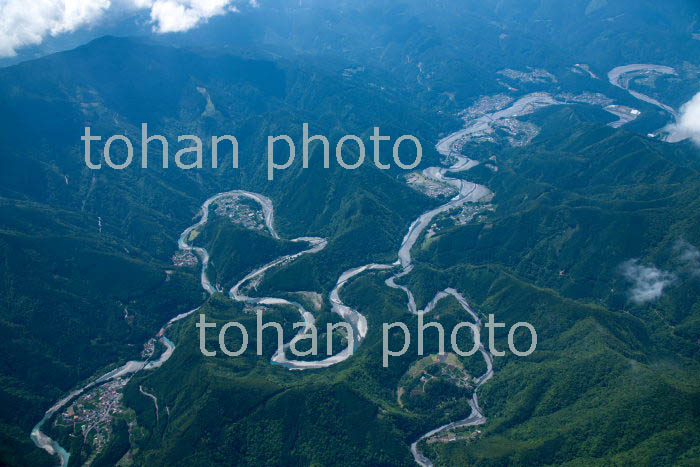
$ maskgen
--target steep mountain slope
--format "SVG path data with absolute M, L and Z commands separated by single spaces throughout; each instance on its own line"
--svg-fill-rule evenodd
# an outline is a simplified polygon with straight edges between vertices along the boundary
M 489 148 L 498 155 L 499 171 L 473 172 L 494 189 L 496 210 L 483 222 L 444 228 L 415 254 L 422 263 L 409 281 L 421 304 L 435 293 L 430 284 L 448 284 L 470 293 L 485 312 L 503 316 L 505 322 L 522 320 L 532 323 L 538 331 L 538 358 L 521 365 L 513 358 L 498 359 L 495 379 L 483 388 L 482 399 L 492 418 L 477 443 L 432 444 L 427 450 L 444 465 L 467 463 L 477 465 L 509 464 L 618 463 L 682 464 L 696 458 L 698 440 L 694 433 L 700 411 L 697 377 L 700 335 L 697 323 L 700 289 L 693 253 L 700 242 L 698 227 L 698 149 L 690 144 L 679 146 L 657 143 L 630 133 L 608 129 L 586 120 L 587 110 L 564 108 L 543 111 L 533 119 L 547 130 L 524 149 Z M 633 260 L 649 268 L 636 270 L 636 274 L 653 271 L 673 277 L 656 300 L 635 301 L 634 289 L 641 286 L 624 269 Z
M 479 391 L 489 421 L 475 441 L 423 444 L 421 449 L 438 465 L 540 465 L 570 463 L 684 463 L 697 459 L 700 392 L 695 376 L 698 370 L 697 298 L 700 281 L 690 271 L 674 270 L 678 279 L 659 302 L 636 305 L 628 299 L 630 288 L 618 266 L 635 256 L 662 269 L 673 266 L 673 239 L 683 237 L 690 244 L 698 244 L 696 216 L 697 162 L 695 147 L 661 144 L 590 121 L 599 115 L 586 108 L 564 107 L 535 114 L 532 119 L 548 129 L 526 148 L 495 147 L 499 170 L 477 169 L 467 175 L 485 182 L 497 192 L 494 212 L 464 225 L 446 226 L 414 249 L 417 267 L 404 281 L 416 292 L 420 307 L 446 285 L 464 291 L 480 315 L 493 314 L 508 327 L 518 321 L 532 322 L 538 333 L 538 348 L 531 358 L 496 357 L 494 378 Z M 414 339 L 405 356 L 393 359 L 388 369 L 381 366 L 381 323 L 403 321 L 415 336 L 417 319 L 405 311 L 405 296 L 385 286 L 386 273 L 376 272 L 348 284 L 341 297 L 367 317 L 370 332 L 353 359 L 319 372 L 291 372 L 267 363 L 274 352 L 274 339 L 265 339 L 263 355 L 202 357 L 192 319 L 180 325 L 178 354 L 157 373 L 144 375 L 128 386 L 127 403 L 136 410 L 142 434 L 133 453 L 138 462 L 160 465 L 231 463 L 238 465 L 277 464 L 294 465 L 348 463 L 360 465 L 408 465 L 409 444 L 429 428 L 468 414 L 469 407 L 462 401 L 462 413 L 436 405 L 427 413 L 397 401 L 397 389 L 418 357 Z M 285 293 L 309 287 L 307 268 L 320 256 L 312 256 L 266 276 L 261 293 Z M 220 325 L 233 319 L 245 325 L 250 336 L 255 336 L 255 318 L 227 299 L 216 297 L 201 311 Z M 448 302 L 432 316 L 449 331 L 465 316 L 457 304 Z M 170 408 L 169 418 L 156 420 L 149 402 L 134 388 L 145 384 Z M 290 334 L 295 312 L 277 310 L 268 317 L 283 323 Z M 496 348 L 506 348 L 506 330 L 496 331 Z M 462 364 L 479 374 L 478 360 L 464 357 Z M 329 311 L 327 302 L 315 315 L 323 323 Z M 437 342 L 429 338 L 427 353 L 437 351 Z M 236 349 L 241 339 L 232 335 L 227 344 Z M 216 348 L 216 333 L 212 332 L 206 346 Z M 187 372 L 190 376 L 176 387 L 172 382 Z
M 197 307 L 219 326 L 233 319 L 245 324 L 255 349 L 255 307 L 234 302 L 222 293 L 204 294 L 194 257 L 174 258 L 180 233 L 194 222 L 203 201 L 216 193 L 240 188 L 263 193 L 273 201 L 278 240 L 261 228 L 250 230 L 219 215 L 191 241 L 210 250 L 211 282 L 222 292 L 253 269 L 302 247 L 291 238 L 314 235 L 328 239 L 326 248 L 269 271 L 253 288 L 256 294 L 299 302 L 312 311 L 320 330 L 340 320 L 327 296 L 344 270 L 372 262 L 391 264 L 412 220 L 441 202 L 407 186 L 403 171 L 374 169 L 368 139 L 375 125 L 393 140 L 406 132 L 419 137 L 425 152 L 421 168 L 437 164 L 436 140 L 460 128 L 462 111 L 484 95 L 508 100 L 543 90 L 568 103 L 514 119 L 513 125 L 535 125 L 537 136 L 524 146 L 512 145 L 501 127 L 461 151 L 481 164 L 457 177 L 483 184 L 496 193 L 487 208 L 473 216 L 449 212 L 438 219 L 412 249 L 415 268 L 398 282 L 411 288 L 421 309 L 445 286 L 460 290 L 484 321 L 490 312 L 509 326 L 521 320 L 532 323 L 540 336 L 537 351 L 529 358 L 495 358 L 495 377 L 477 390 L 488 424 L 456 433 L 456 442 L 421 442 L 418 448 L 438 465 L 693 464 L 700 460 L 700 387 L 697 382 L 700 334 L 700 183 L 698 149 L 689 142 L 672 145 L 644 136 L 670 122 L 668 112 L 641 101 L 605 80 L 611 67 L 647 61 L 675 67 L 677 75 L 641 77 L 632 84 L 675 108 L 693 96 L 700 75 L 696 1 L 598 0 L 375 1 L 269 0 L 243 14 L 213 18 L 206 27 L 185 34 L 134 38 L 102 37 L 78 48 L 0 70 L 0 333 L 6 345 L 0 369 L 0 464 L 49 465 L 56 461 L 32 445 L 28 432 L 55 401 L 106 370 L 136 357 L 169 318 Z M 349 282 L 341 291 L 341 300 L 368 318 L 369 332 L 354 357 L 322 371 L 293 372 L 271 362 L 276 342 L 266 335 L 262 355 L 203 357 L 194 315 L 166 331 L 178 348 L 161 369 L 136 375 L 124 388 L 123 413 L 115 419 L 107 445 L 97 454 L 72 425 L 45 424 L 46 432 L 71 451 L 71 463 L 157 465 L 414 465 L 410 444 L 436 426 L 469 416 L 475 378 L 487 366 L 480 356 L 449 359 L 473 384 L 462 389 L 429 381 L 438 364 L 420 359 L 414 340 L 406 353 L 383 369 L 381 324 L 401 320 L 415 336 L 417 319 L 408 313 L 404 294 L 385 285 L 390 273 L 377 269 Z M 104 137 L 126 134 L 135 146 L 135 162 L 124 171 L 87 169 L 80 139 L 86 126 Z M 296 164 L 267 181 L 267 135 L 289 134 L 297 144 Z M 360 135 L 368 145 L 367 163 L 353 172 L 335 164 L 333 143 L 347 133 Z M 199 134 L 204 142 L 204 169 L 184 171 L 173 166 L 178 134 Z M 619 130 L 606 126 L 613 118 L 601 108 L 570 103 L 582 93 L 639 109 L 638 118 Z M 302 123 L 331 140 L 331 168 L 323 168 L 319 147 L 312 148 L 310 168 L 300 167 Z M 159 143 L 150 145 L 148 170 L 140 168 L 141 122 L 170 141 L 170 169 L 162 168 Z M 240 143 L 239 168 L 232 168 L 231 151 L 221 152 L 218 169 L 209 168 L 210 136 L 234 134 Z M 467 316 L 458 301 L 448 297 L 430 315 L 449 331 Z M 288 337 L 300 315 L 292 306 L 271 306 L 265 318 L 281 322 Z M 346 342 L 344 334 L 321 335 L 319 347 Z M 507 348 L 506 331 L 497 331 L 496 348 Z M 212 350 L 220 343 L 212 330 L 205 345 Z M 435 354 L 439 347 L 431 337 L 425 354 Z M 390 160 L 389 145 L 382 147 L 382 159 Z M 358 157 L 346 144 L 346 160 Z M 132 24 L 129 33 L 148 33 Z M 230 347 L 242 343 L 231 333 Z
M 391 249 L 398 233 L 426 201 L 389 175 L 362 168 L 353 178 L 336 165 L 327 171 L 318 167 L 279 174 L 274 183 L 267 183 L 264 157 L 267 133 L 287 132 L 300 139 L 302 122 L 307 121 L 316 132 L 336 138 L 351 131 L 366 136 L 370 129 L 363 124 L 369 121 L 395 134 L 401 128 L 416 128 L 416 134 L 431 133 L 432 124 L 402 99 L 382 97 L 366 83 L 344 81 L 341 68 L 302 70 L 292 65 L 236 58 L 227 55 L 207 56 L 128 39 L 106 37 L 78 49 L 0 70 L 0 94 L 2 98 L 1 162 L 7 169 L 0 174 L 2 205 L 2 324 L 10 346 L 3 362 L 3 446 L 2 458 L 9 463 L 49 461 L 29 443 L 28 432 L 55 400 L 99 369 L 137 356 L 143 343 L 168 319 L 201 303 L 202 295 L 194 269 L 177 269 L 170 263 L 180 232 L 189 225 L 201 202 L 212 193 L 243 186 L 256 187 L 290 209 L 279 209 L 279 228 L 311 234 L 321 231 L 331 239 L 328 252 L 344 250 L 345 213 L 370 209 L 377 214 L 365 218 L 363 235 L 378 239 L 356 256 L 375 255 Z M 161 167 L 159 144 L 151 144 L 148 169 L 140 168 L 140 122 L 148 122 L 150 134 L 162 133 L 171 141 L 170 166 L 178 134 L 236 135 L 240 144 L 239 170 L 231 167 L 231 152 L 220 154 L 219 169 L 192 171 Z M 95 135 L 127 134 L 135 145 L 137 162 L 125 170 L 88 170 L 83 159 L 83 126 L 91 126 Z M 311 270 L 310 278 L 337 274 L 351 257 L 330 266 Z M 340 116 L 333 112 L 334 104 L 349 94 L 353 103 Z M 204 116 L 207 101 L 198 88 L 206 89 L 216 111 Z M 300 178 L 304 186 L 326 189 L 309 203 L 313 190 L 298 190 Z M 129 76 L 128 85 L 120 85 L 122 76 Z

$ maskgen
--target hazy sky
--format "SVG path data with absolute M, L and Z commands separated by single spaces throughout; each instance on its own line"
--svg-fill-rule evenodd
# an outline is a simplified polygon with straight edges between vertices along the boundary
M 46 37 L 74 31 L 80 28 L 87 28 L 96 24 L 107 15 L 116 15 L 132 12 L 144 11 L 149 17 L 154 32 L 158 33 L 187 31 L 214 16 L 237 12 L 239 4 L 246 4 L 253 7 L 257 7 L 257 0 L 29 0 L 0 0 L 0 57 L 14 56 L 22 46 L 40 44 Z

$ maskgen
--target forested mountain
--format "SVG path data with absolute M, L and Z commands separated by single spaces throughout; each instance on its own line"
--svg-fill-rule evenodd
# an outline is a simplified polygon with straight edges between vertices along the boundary
M 109 19 L 97 28 L 55 37 L 20 51 L 0 72 L 0 329 L 4 344 L 0 368 L 0 464 L 53 466 L 52 448 L 69 465 L 558 465 L 692 465 L 700 461 L 700 150 L 692 138 L 672 143 L 673 123 L 682 120 L 700 78 L 700 8 L 692 1 L 630 3 L 622 0 L 377 1 L 259 0 L 184 33 L 154 34 L 143 11 Z M 437 334 L 426 330 L 425 354 L 418 355 L 416 340 L 384 367 L 382 323 L 402 322 L 415 337 L 419 321 L 402 287 L 410 289 L 416 308 L 444 327 L 447 338 L 458 323 L 492 314 L 506 326 L 495 331 L 495 348 L 508 349 L 508 328 L 526 321 L 537 330 L 537 350 L 529 356 L 438 355 Z M 257 356 L 256 312 L 280 324 L 289 343 L 301 308 L 314 317 L 322 353 L 331 342 L 337 361 L 320 369 L 322 356 L 280 362 L 273 333 L 266 333 Z M 248 329 L 248 351 L 239 357 L 202 355 L 201 347 L 219 349 L 217 330 L 200 343 L 199 314 L 219 328 L 233 319 Z M 268 178 L 268 135 L 289 135 L 296 146 L 296 161 Z M 350 338 L 325 326 L 353 320 L 338 312 L 339 303 L 366 319 L 366 330 L 349 359 L 337 356 Z M 134 162 L 122 171 L 109 168 L 101 156 L 105 140 L 120 133 L 133 142 Z M 197 135 L 203 142 L 203 168 L 184 170 L 174 165 L 179 135 Z M 364 140 L 366 163 L 347 171 L 336 161 L 335 144 L 348 133 Z M 420 166 L 403 171 L 392 157 L 392 141 L 414 134 L 424 151 Z M 303 124 L 330 141 L 329 168 L 324 168 L 321 144 L 311 145 L 309 167 L 301 164 Z M 142 123 L 169 141 L 169 167 L 164 169 L 161 144 L 149 142 L 148 168 L 142 168 Z M 239 162 L 234 168 L 231 146 L 220 146 L 217 169 L 211 166 L 212 136 L 235 135 Z M 391 140 L 380 144 L 380 158 L 390 169 L 376 167 L 370 139 L 375 126 Z M 103 138 L 91 147 L 98 171 L 86 166 L 84 128 Z M 340 155 L 347 161 L 358 160 L 357 146 L 348 142 Z M 232 350 L 243 343 L 233 328 L 225 341 Z M 408 261 L 400 250 L 416 232 Z M 400 334 L 387 335 L 392 349 L 401 347 Z M 527 333 L 517 332 L 516 347 L 527 347 Z M 465 331 L 459 342 L 465 349 L 473 343 Z M 113 158 L 123 160 L 124 153 L 113 144 Z M 461 419 L 469 423 L 433 431 Z M 280 162 L 289 154 L 275 145 Z M 313 369 L 289 371 L 306 363 Z
M 133 40 L 106 37 L 78 49 L 1 70 L 3 113 L 3 182 L 3 301 L 8 312 L 1 317 L 8 341 L 3 384 L 8 458 L 14 458 L 10 437 L 24 444 L 33 457 L 26 433 L 54 399 L 101 368 L 138 355 L 142 343 L 170 317 L 199 305 L 202 300 L 194 268 L 168 275 L 178 236 L 196 213 L 202 198 L 233 187 L 260 187 L 265 179 L 265 137 L 276 129 L 292 132 L 308 120 L 315 130 L 327 135 L 369 131 L 350 122 L 377 121 L 388 133 L 407 125 L 429 134 L 438 118 L 423 118 L 408 105 L 381 98 L 371 89 L 358 89 L 319 69 L 316 89 L 300 86 L 315 72 L 290 65 L 223 56 L 208 57 Z M 375 254 L 389 250 L 409 216 L 428 203 L 390 176 L 363 170 L 350 186 L 342 184 L 343 173 L 328 176 L 321 167 L 302 174 L 281 173 L 280 180 L 264 191 L 293 209 L 279 211 L 278 222 L 283 231 L 329 232 L 348 211 L 378 209 L 377 218 L 367 217 L 352 225 L 344 225 L 345 238 L 354 230 L 376 239 Z M 220 168 L 189 172 L 163 168 L 158 146 L 152 143 L 149 170 L 140 168 L 140 123 L 148 122 L 151 134 L 163 134 L 177 142 L 176 134 L 235 135 L 240 143 L 239 170 L 231 167 L 231 152 L 220 154 Z M 123 171 L 87 169 L 80 139 L 84 125 L 91 126 L 93 134 L 126 134 L 134 139 L 138 163 Z M 352 95 L 355 103 L 338 116 L 322 109 L 344 95 Z M 213 116 L 203 116 L 206 101 L 196 88 L 205 87 L 218 107 Z M 132 72 L 132 86 L 124 87 L 107 77 Z M 310 190 L 297 194 L 296 185 L 303 176 Z M 351 254 L 333 267 L 337 270 L 354 260 Z M 398 200 L 415 199 L 408 206 Z M 396 220 L 386 225 L 385 216 Z M 191 68 L 180 66 L 191 60 Z

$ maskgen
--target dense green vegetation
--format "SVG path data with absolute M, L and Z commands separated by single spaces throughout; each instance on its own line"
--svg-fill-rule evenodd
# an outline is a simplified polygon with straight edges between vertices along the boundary
M 490 420 L 476 440 L 424 445 L 425 451 L 441 465 L 559 464 L 564 462 L 661 464 L 690 462 L 697 457 L 695 434 L 700 407 L 695 319 L 698 278 L 674 263 L 674 239 L 680 237 L 697 244 L 694 220 L 697 184 L 693 147 L 652 144 L 632 134 L 610 130 L 587 119 L 595 116 L 583 109 L 563 108 L 541 112 L 532 118 L 545 127 L 566 121 L 557 133 L 568 137 L 554 149 L 552 132 L 545 132 L 527 149 L 500 148 L 498 175 L 482 170 L 471 174 L 497 191 L 495 213 L 484 223 L 444 229 L 422 250 L 414 250 L 419 265 L 407 278 L 421 305 L 446 284 L 465 292 L 480 314 L 492 313 L 507 325 L 528 320 L 538 331 L 537 353 L 525 360 L 511 357 L 495 358 L 496 377 L 482 388 L 480 400 Z M 185 371 L 174 365 L 190 365 L 208 373 L 194 376 L 197 395 L 206 390 L 208 403 L 174 403 L 172 424 L 160 429 L 173 448 L 153 443 L 144 458 L 153 463 L 225 462 L 235 455 L 239 464 L 328 464 L 333 455 L 345 462 L 403 464 L 407 447 L 378 459 L 375 447 L 369 455 L 363 434 L 378 422 L 406 446 L 422 431 L 467 414 L 465 403 L 456 408 L 440 403 L 442 397 L 454 397 L 453 388 L 435 387 L 430 410 L 419 399 L 400 407 L 395 392 L 416 357 L 415 342 L 406 356 L 393 359 L 388 369 L 381 369 L 380 323 L 401 319 L 415 332 L 415 320 L 405 314 L 404 295 L 383 285 L 386 273 L 373 273 L 352 282 L 343 293 L 344 300 L 369 317 L 370 334 L 353 359 L 322 372 L 291 373 L 267 364 L 272 348 L 262 357 L 249 356 L 243 359 L 205 358 L 197 353 L 193 322 L 181 324 L 179 355 L 159 373 L 145 376 L 169 401 L 187 397 L 166 382 Z M 659 302 L 637 306 L 627 299 L 628 286 L 617 267 L 630 257 L 640 257 L 663 268 L 676 268 L 678 279 Z M 340 384 L 357 399 L 352 406 L 335 406 L 333 428 L 308 436 L 306 426 L 326 427 L 324 403 L 313 416 L 298 412 L 318 393 Z M 264 399 L 222 421 L 204 406 L 225 406 L 229 397 L 202 388 L 201 380 L 236 389 L 236 405 L 255 394 Z M 182 452 L 175 449 L 195 419 L 200 430 L 222 424 L 226 429 L 187 435 L 189 440 L 207 440 L 211 449 Z M 267 289 L 293 290 L 278 278 L 298 276 L 312 261 L 291 264 L 266 278 Z M 447 331 L 466 316 L 450 299 L 434 312 Z M 252 335 L 253 318 L 230 311 L 231 305 L 217 299 L 205 311 L 212 316 L 247 321 Z M 358 424 L 344 416 L 367 404 L 374 406 L 376 422 Z M 483 361 L 474 358 L 464 363 L 475 376 L 483 372 Z M 506 348 L 505 330 L 497 335 L 496 348 Z M 261 395 L 260 385 L 273 383 L 269 399 Z M 350 444 L 360 454 L 349 459 L 343 451 Z M 437 351 L 436 342 L 430 338 L 427 353 Z M 346 398 L 337 393 L 332 400 L 343 405 Z M 274 427 L 260 438 L 259 426 Z M 584 215 L 585 210 L 597 209 L 601 216 Z M 634 230 L 621 225 L 635 218 Z M 392 336 L 392 346 L 400 346 L 399 336 Z M 300 431 L 287 428 L 295 423 L 304 428 Z M 516 334 L 516 346 L 527 345 Z M 294 285 L 309 287 L 304 278 Z M 217 453 L 202 459 L 202 451 Z M 638 139 L 637 151 L 627 155 Z
M 253 231 L 240 226 L 233 225 L 228 219 L 217 217 L 204 231 L 203 235 L 197 238 L 196 244 L 203 244 L 212 257 L 208 271 L 208 276 L 212 283 L 220 284 L 222 288 L 227 290 L 243 276 L 242 272 L 248 272 L 283 255 L 295 253 L 307 247 L 306 243 L 297 243 L 289 241 L 277 241 L 267 234 L 260 231 Z
M 424 382 L 406 376 L 419 357 L 414 339 L 407 354 L 381 365 L 381 323 L 403 321 L 416 334 L 417 320 L 406 312 L 405 294 L 384 285 L 389 272 L 366 273 L 343 288 L 341 298 L 368 318 L 370 332 L 352 359 L 322 371 L 292 372 L 270 363 L 276 343 L 266 336 L 261 357 L 255 354 L 255 315 L 221 294 L 207 298 L 199 285 L 199 268 L 175 268 L 171 260 L 179 234 L 195 221 L 201 202 L 216 192 L 239 188 L 261 192 L 273 200 L 280 241 L 214 216 L 195 242 L 209 250 L 211 279 L 225 290 L 255 267 L 305 247 L 288 239 L 313 235 L 328 238 L 328 247 L 268 273 L 255 292 L 298 301 L 314 312 L 319 330 L 338 319 L 326 297 L 343 270 L 370 262 L 391 262 L 411 220 L 438 203 L 407 187 L 398 168 L 380 172 L 367 163 L 355 171 L 323 167 L 319 147 L 312 147 L 310 167 L 302 170 L 298 143 L 297 162 L 267 183 L 265 161 L 266 135 L 288 134 L 299 143 L 303 121 L 332 142 L 351 132 L 367 141 L 374 125 L 393 139 L 408 132 L 422 140 L 425 167 L 437 161 L 434 142 L 462 124 L 454 115 L 485 93 L 598 92 L 642 110 L 642 117 L 618 131 L 604 125 L 613 119 L 600 109 L 581 105 L 548 108 L 526 118 L 542 130 L 529 146 L 517 148 L 498 143 L 467 145 L 464 152 L 483 162 L 495 154 L 497 173 L 482 165 L 460 175 L 494 190 L 493 212 L 460 226 L 443 219 L 439 233 L 414 248 L 415 270 L 401 280 L 413 290 L 420 308 L 447 286 L 459 289 L 482 316 L 491 313 L 508 326 L 526 320 L 538 329 L 538 349 L 530 358 L 495 358 L 495 377 L 478 391 L 488 421 L 474 440 L 420 445 L 437 465 L 691 465 L 700 460 L 700 347 L 700 285 L 696 263 L 682 259 L 680 249 L 700 245 L 700 165 L 697 148 L 689 143 L 670 145 L 642 136 L 667 124 L 668 116 L 608 83 L 571 70 L 573 63 L 587 63 L 600 78 L 614 66 L 636 62 L 658 62 L 676 67 L 680 75 L 635 83 L 640 89 L 677 107 L 696 92 L 698 49 L 692 37 L 698 6 L 683 0 L 668 3 L 577 0 L 560 5 L 549 1 L 341 2 L 342 10 L 321 0 L 300 4 L 271 0 L 249 15 L 214 18 L 205 32 L 150 40 L 104 37 L 76 49 L 0 70 L 0 333 L 4 344 L 0 370 L 0 464 L 49 465 L 56 462 L 29 441 L 29 432 L 48 407 L 74 387 L 139 354 L 143 345 L 170 317 L 199 305 L 211 322 L 239 321 L 249 330 L 249 351 L 240 358 L 201 355 L 194 315 L 167 331 L 178 349 L 161 369 L 136 375 L 123 390 L 129 418 L 117 417 L 111 442 L 92 464 L 113 465 L 127 453 L 135 465 L 414 465 L 408 445 L 431 428 L 468 415 L 471 391 L 440 380 Z M 100 135 L 127 134 L 140 157 L 140 122 L 174 142 L 179 134 L 213 135 L 234 134 L 240 143 L 239 169 L 231 168 L 231 153 L 220 154 L 219 170 L 162 169 L 158 144 L 151 145 L 148 169 L 90 171 L 85 166 L 80 138 L 86 125 Z M 674 278 L 657 301 L 634 303 L 621 264 L 634 259 L 670 273 Z M 449 331 L 468 316 L 453 299 L 446 299 L 431 316 Z M 516 82 L 496 73 L 504 68 L 523 70 L 545 68 L 557 76 L 554 82 Z M 264 319 L 281 322 L 289 339 L 299 315 L 293 308 L 269 307 Z M 77 465 L 90 451 L 66 432 L 56 432 Z M 458 361 L 472 377 L 485 372 L 480 354 Z M 142 384 L 159 399 L 160 413 L 157 419 L 152 400 L 138 390 Z M 206 102 L 198 88 L 206 88 L 216 110 L 204 114 Z M 217 331 L 208 332 L 207 348 L 218 348 Z M 425 354 L 435 354 L 439 347 L 430 333 Z M 498 331 L 496 348 L 507 347 L 505 331 Z M 409 392 L 400 405 L 396 392 L 403 384 Z M 226 342 L 233 349 L 241 342 L 233 331 Z M 402 336 L 393 334 L 390 346 L 399 348 Z M 525 336 L 518 334 L 515 345 L 526 346 Z
M 223 56 L 206 56 L 132 40 L 107 37 L 75 50 L 0 70 L 3 116 L 0 137 L 4 169 L 0 174 L 2 315 L 0 320 L 7 347 L 2 363 L 2 461 L 10 464 L 52 462 L 49 456 L 34 448 L 27 435 L 46 409 L 68 391 L 105 368 L 137 357 L 144 343 L 172 316 L 195 307 L 203 300 L 197 270 L 186 268 L 166 276 L 180 231 L 191 224 L 202 201 L 215 192 L 244 187 L 265 192 L 275 200 L 277 228 L 287 238 L 300 234 L 329 236 L 328 262 L 313 264 L 303 278 L 314 283 L 332 283 L 342 269 L 368 254 L 385 255 L 394 248 L 400 231 L 428 202 L 390 175 L 364 167 L 355 177 L 336 166 L 326 171 L 320 163 L 302 171 L 299 164 L 267 185 L 263 157 L 267 133 L 282 132 L 301 138 L 301 122 L 308 121 L 314 130 L 336 139 L 338 135 L 353 132 L 365 136 L 371 131 L 363 122 L 375 122 L 395 137 L 402 128 L 416 128 L 415 135 L 433 135 L 433 125 L 444 117 L 424 117 L 403 99 L 380 97 L 378 90 L 343 81 L 323 70 Z M 194 172 L 160 168 L 158 145 L 152 145 L 149 169 L 89 171 L 85 166 L 80 138 L 85 124 L 104 135 L 125 132 L 137 145 L 142 120 L 149 123 L 149 132 L 171 136 L 183 133 L 237 135 L 240 145 L 240 169 L 230 168 L 230 154 L 220 154 L 220 169 Z M 282 242 L 275 246 L 267 237 L 223 226 L 209 231 L 215 256 L 213 271 L 227 282 L 240 277 L 254 266 L 300 246 Z M 217 115 L 202 117 L 203 99 L 196 87 L 204 85 L 217 103 Z M 132 72 L 132 86 L 120 86 L 112 78 Z M 346 99 L 352 102 L 341 116 L 332 110 Z M 314 86 L 301 86 L 313 76 L 320 82 Z M 235 248 L 243 243 L 256 247 L 244 252 Z M 357 250 L 356 256 L 339 257 L 350 248 Z M 346 217 L 361 220 L 356 226 L 345 222 Z M 120 130 L 113 126 L 115 119 L 125 125 Z M 429 144 L 425 144 L 428 160 L 432 155 Z M 309 190 L 297 190 L 300 180 Z M 119 57 L 119 61 L 102 60 L 109 56 Z M 192 66 L 170 66 L 184 61 Z
M 675 246 L 680 237 L 698 245 L 698 179 L 696 149 L 690 146 L 674 147 L 653 143 L 632 134 L 605 129 L 587 122 L 575 109 L 546 110 L 534 118 L 547 130 L 526 150 L 500 150 L 498 176 L 484 170 L 473 173 L 495 189 L 497 209 L 486 223 L 444 230 L 416 255 L 423 263 L 409 281 L 423 303 L 445 282 L 468 292 L 483 305 L 482 312 L 532 323 L 539 333 L 537 356 L 521 363 L 515 359 L 497 359 L 496 377 L 483 388 L 481 400 L 490 419 L 478 442 L 426 445 L 427 451 L 445 465 L 559 464 L 576 460 L 583 463 L 660 464 L 687 463 L 696 458 L 698 411 L 700 407 L 700 388 L 697 384 L 698 358 L 696 314 L 700 285 L 694 272 L 679 262 Z M 618 266 L 629 258 L 640 258 L 676 274 L 676 281 L 659 301 L 637 306 L 628 299 L 629 287 Z
M 0 282 L 0 301 L 1 305 L 0 328 L 4 344 L 1 372 L 0 397 L 3 457 L 19 464 L 21 454 L 36 463 L 48 461 L 29 441 L 28 430 L 41 419 L 41 414 L 79 381 L 92 377 L 97 370 L 138 355 L 144 341 L 169 317 L 190 308 L 201 299 L 201 293 L 190 272 L 176 273 L 166 277 L 164 264 L 116 237 L 99 234 L 93 220 L 84 215 L 49 208 L 37 204 L 2 200 L 0 207 L 7 222 L 0 234 Z

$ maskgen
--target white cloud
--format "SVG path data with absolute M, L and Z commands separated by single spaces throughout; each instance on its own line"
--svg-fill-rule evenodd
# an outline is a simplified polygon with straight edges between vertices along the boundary
M 233 0 L 155 0 L 150 3 L 150 16 L 154 31 L 162 33 L 173 32 L 180 32 L 188 30 L 211 17 L 225 14 L 228 11 L 236 11 Z M 136 0 L 142 3 L 148 3 L 141 0 Z
M 665 129 L 670 133 L 667 140 L 671 142 L 677 142 L 686 139 L 691 138 L 695 143 L 700 145 L 700 93 L 698 93 L 688 102 L 681 107 L 679 116 L 676 123 L 670 125 Z
M 0 56 L 16 56 L 16 49 L 25 45 L 40 44 L 47 35 L 55 35 L 76 30 L 99 19 L 110 6 L 110 0 L 0 0 Z
M 632 259 L 622 264 L 621 269 L 622 274 L 633 284 L 630 290 L 630 300 L 637 304 L 641 304 L 655 300 L 661 297 L 665 288 L 675 282 L 676 276 L 669 272 L 663 271 L 653 266 L 648 266 L 641 264 L 638 259 Z
M 683 239 L 677 241 L 674 246 L 674 250 L 677 256 L 678 261 L 682 263 L 687 271 L 688 271 L 694 276 L 700 276 L 700 251 L 698 248 Z
M 234 4 L 244 0 L 0 0 L 0 56 L 14 56 L 20 47 L 41 43 L 48 35 L 54 36 L 94 24 L 107 14 L 116 14 L 125 9 L 132 10 L 148 10 L 154 32 L 161 33 L 186 31 L 206 21 L 211 17 L 239 11 Z M 250 6 L 257 7 L 258 3 L 254 0 L 247 0 Z

